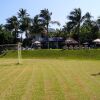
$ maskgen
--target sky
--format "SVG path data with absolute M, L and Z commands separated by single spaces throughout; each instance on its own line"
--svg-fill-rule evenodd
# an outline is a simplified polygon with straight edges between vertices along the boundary
M 35 15 L 40 13 L 40 9 L 41 10 L 45 8 L 49 9 L 50 12 L 52 12 L 52 20 L 60 21 L 61 25 L 60 27 L 64 25 L 67 21 L 67 17 L 71 11 L 75 8 L 81 8 L 83 16 L 86 12 L 90 12 L 94 19 L 98 18 L 100 15 L 100 0 L 1 0 L 0 5 L 0 24 L 4 24 L 6 23 L 6 19 L 14 15 L 17 15 L 17 11 L 18 12 L 20 8 L 26 9 L 29 14 L 33 19 Z M 54 27 L 58 27 L 56 26 L 51 26 Z

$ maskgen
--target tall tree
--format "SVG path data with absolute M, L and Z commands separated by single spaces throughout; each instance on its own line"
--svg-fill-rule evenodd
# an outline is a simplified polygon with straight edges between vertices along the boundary
M 87 42 L 92 43 L 93 40 L 97 38 L 98 38 L 99 33 L 99 29 L 96 23 L 97 22 L 90 20 L 92 21 L 85 21 L 81 27 L 80 30 L 80 40 L 83 44 L 83 42 Z
M 45 34 L 48 42 L 48 48 L 49 50 L 49 45 L 48 34 L 48 30 L 51 19 L 52 12 L 48 12 L 50 11 L 47 9 L 43 9 L 45 10 L 41 10 L 40 15 L 41 18 L 43 22 L 43 25 L 46 27 L 43 27 L 47 30 L 46 31 L 45 33 L 47 34 Z
M 85 18 L 89 17 L 87 18 L 91 17 L 89 15 L 89 13 L 87 13 L 83 16 L 82 17 L 82 12 L 80 8 L 77 9 L 73 9 L 75 10 L 71 11 L 69 16 L 68 17 L 69 21 L 68 24 L 72 31 L 73 29 L 74 31 L 77 36 L 77 38 L 80 45 L 80 40 L 79 36 L 80 32 L 80 28 L 82 23 L 85 19 Z
M 3 24 L 0 24 L 0 30 L 4 29 L 3 28 Z
M 14 38 L 11 33 L 8 29 L 6 29 L 5 25 L 1 24 L 0 25 L 0 44 L 8 44 L 13 43 Z
M 41 19 L 42 17 L 43 24 L 47 27 L 45 27 L 48 35 L 48 30 L 51 19 L 52 12 L 48 12 L 50 11 L 47 9 L 43 9 L 45 10 L 41 10 L 40 15 Z
M 91 18 L 93 17 L 91 15 L 88 11 L 85 16 L 86 17 L 84 22 L 83 23 L 82 27 L 81 25 L 80 34 L 81 36 L 80 37 L 81 39 L 80 40 L 84 42 L 89 42 L 90 43 L 95 39 L 98 37 L 99 29 L 97 22 L 92 20 Z
M 62 30 L 65 35 L 65 39 L 67 37 L 71 37 L 72 33 L 71 35 L 71 29 L 72 29 L 69 24 L 70 23 L 66 23 L 63 27 Z
M 18 42 L 17 41 L 18 35 L 19 23 L 18 18 L 16 16 L 12 16 L 12 17 L 7 19 L 7 24 L 5 25 L 6 29 L 7 29 L 12 32 L 12 33 L 14 37 L 14 43 Z
M 96 21 L 99 29 L 100 31 L 100 17 L 98 17 L 97 21 Z
M 29 14 L 28 14 L 26 9 L 23 9 L 21 8 L 18 13 L 18 17 L 20 22 L 20 30 L 23 32 L 25 32 L 27 40 L 30 36 L 29 31 L 31 24 L 31 18 L 29 16 Z
M 100 18 L 99 16 L 96 22 L 97 22 L 97 25 L 99 29 L 99 36 L 98 36 L 100 39 Z
M 40 17 L 42 21 L 44 26 L 45 26 L 46 32 L 45 33 L 47 34 L 45 34 L 47 38 L 48 42 L 48 47 L 49 49 L 49 45 L 48 34 L 49 32 L 48 31 L 50 22 L 51 24 L 55 24 L 59 25 L 61 24 L 57 21 L 51 21 L 51 17 L 52 13 L 51 11 L 50 13 L 48 9 L 43 9 L 45 10 L 41 10 L 40 15 Z
M 30 38 L 30 31 L 31 23 L 31 19 L 28 17 L 24 18 L 21 22 L 21 24 L 20 27 L 21 31 L 25 32 L 26 37 L 27 39 Z
M 19 16 L 20 20 L 22 20 L 30 15 L 28 14 L 26 9 L 21 8 L 18 13 L 18 18 Z
M 31 33 L 39 34 L 44 32 L 44 26 L 41 19 L 40 20 L 39 15 L 37 15 L 33 18 L 32 22 L 31 31 Z

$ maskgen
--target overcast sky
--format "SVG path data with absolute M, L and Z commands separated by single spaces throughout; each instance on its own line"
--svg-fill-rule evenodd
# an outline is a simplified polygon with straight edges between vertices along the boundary
M 17 15 L 18 10 L 21 8 L 27 9 L 27 12 L 31 15 L 29 16 L 33 17 L 37 14 L 39 14 L 41 9 L 48 8 L 50 12 L 52 12 L 53 13 L 52 18 L 52 20 L 56 20 L 60 22 L 62 26 L 63 25 L 64 25 L 67 20 L 66 16 L 67 17 L 69 15 L 70 11 L 71 11 L 75 8 L 79 8 L 79 6 L 82 10 L 83 14 L 87 12 L 87 11 L 91 13 L 92 17 L 93 15 L 95 20 L 99 15 L 100 17 L 100 0 L 1 0 L 0 5 L 0 24 L 4 24 L 6 21 L 6 19 L 14 15 Z

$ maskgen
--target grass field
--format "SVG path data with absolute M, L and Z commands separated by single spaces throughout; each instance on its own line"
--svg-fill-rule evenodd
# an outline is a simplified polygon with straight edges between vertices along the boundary
M 45 58 L 48 59 L 48 58 L 52 59 L 56 58 L 54 59 L 63 59 L 61 58 L 66 59 L 88 59 L 92 60 L 90 59 L 95 60 L 100 60 L 100 49 L 90 49 L 82 50 L 84 49 L 76 50 L 68 50 L 54 49 L 46 50 L 48 49 L 41 49 L 39 50 L 23 50 L 22 53 L 22 57 L 26 59 L 35 58 L 43 58 L 41 59 Z M 2 55 L 0 55 L 0 58 L 17 58 L 17 51 L 8 51 L 8 52 Z
M 54 59 L 25 59 L 21 62 L 23 63 L 19 65 L 16 63 L 16 59 L 8 59 L 2 58 L 4 59 L 0 59 L 0 100 L 100 100 L 100 61 L 98 60 L 76 60 Z

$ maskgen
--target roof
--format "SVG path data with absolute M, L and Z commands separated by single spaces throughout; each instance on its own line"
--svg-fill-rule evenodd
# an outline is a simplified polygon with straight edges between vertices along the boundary
M 63 42 L 65 40 L 61 37 L 53 37 L 49 38 L 42 38 L 44 39 L 40 42 L 49 42 L 47 41 L 52 42 Z
M 93 42 L 100 43 L 100 39 L 96 39 L 94 40 L 93 41 Z
M 78 42 L 72 38 L 70 37 L 65 40 L 65 44 L 78 44 Z
M 53 37 L 48 39 L 50 40 L 48 41 L 53 42 L 61 42 L 65 40 L 61 37 Z
M 42 42 L 37 41 L 33 42 L 36 44 L 40 44 Z

